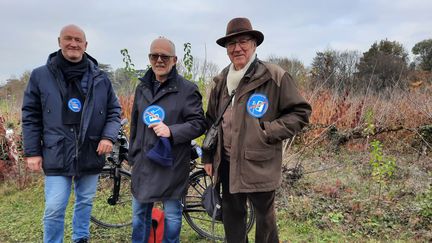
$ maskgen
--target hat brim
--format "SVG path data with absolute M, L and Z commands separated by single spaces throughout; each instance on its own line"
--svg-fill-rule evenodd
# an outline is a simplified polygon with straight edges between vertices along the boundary
M 216 41 L 217 44 L 223 47 L 226 47 L 226 43 L 232 38 L 239 35 L 243 35 L 248 34 L 253 36 L 256 40 L 257 46 L 258 46 L 262 43 L 264 39 L 264 35 L 259 31 L 255 30 L 246 30 L 244 31 L 236 32 L 221 38 Z

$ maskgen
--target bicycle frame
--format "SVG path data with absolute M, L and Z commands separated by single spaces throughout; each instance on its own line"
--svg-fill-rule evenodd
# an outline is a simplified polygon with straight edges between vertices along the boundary
M 108 204 L 114 205 L 118 202 L 119 196 L 121 177 L 120 170 L 122 169 L 122 165 L 123 161 L 127 160 L 127 156 L 129 148 L 129 143 L 125 132 L 123 128 L 126 123 L 127 123 L 127 119 L 123 119 L 121 123 L 121 128 L 118 135 L 116 143 L 113 145 L 113 149 L 110 155 L 107 157 L 107 161 L 111 163 L 109 165 L 105 165 L 104 170 L 108 169 L 115 170 L 110 172 L 113 176 L 114 184 L 112 194 L 107 200 Z
M 95 203 L 93 210 L 91 219 L 95 223 L 100 226 L 108 228 L 118 228 L 128 226 L 132 224 L 131 206 L 132 196 L 130 190 L 131 177 L 130 168 L 127 168 L 124 162 L 127 158 L 129 143 L 123 128 L 127 121 L 123 120 L 121 129 L 118 135 L 116 143 L 113 146 L 113 151 L 106 159 L 106 164 L 101 174 L 97 193 L 100 193 L 99 202 L 98 207 L 99 211 L 95 210 Z M 223 233 L 220 232 L 222 222 L 218 222 L 218 235 L 211 233 L 205 225 L 212 220 L 207 214 L 202 205 L 201 199 L 203 191 L 208 187 L 210 178 L 198 161 L 202 153 L 201 149 L 195 141 L 191 141 L 191 154 L 188 193 L 182 198 L 183 208 L 183 216 L 192 229 L 200 235 L 209 239 L 223 239 Z M 251 229 L 254 222 L 254 217 L 253 208 L 248 219 L 248 231 Z M 128 210 L 125 215 L 124 209 Z M 95 197 L 96 202 L 99 197 Z

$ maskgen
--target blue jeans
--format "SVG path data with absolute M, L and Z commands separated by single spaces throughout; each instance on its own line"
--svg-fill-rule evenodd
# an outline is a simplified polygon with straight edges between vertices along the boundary
M 180 242 L 180 235 L 182 220 L 182 212 L 183 208 L 181 200 L 167 200 L 163 201 L 164 213 L 164 232 L 163 243 L 176 243 Z M 133 215 L 132 224 L 133 228 L 132 235 L 132 243 L 148 243 L 148 238 L 150 234 L 151 220 L 151 214 L 153 206 L 153 203 L 142 203 L 138 202 L 134 197 L 133 199 Z
M 88 239 L 90 234 L 89 232 L 90 220 L 93 199 L 96 192 L 99 174 L 75 177 L 67 176 L 45 176 L 45 210 L 43 219 L 44 225 L 44 243 L 52 243 L 63 242 L 64 232 L 64 221 L 65 213 L 71 191 L 72 180 L 74 182 L 74 186 L 75 200 L 72 225 L 73 229 L 72 240 L 75 242 L 81 239 Z

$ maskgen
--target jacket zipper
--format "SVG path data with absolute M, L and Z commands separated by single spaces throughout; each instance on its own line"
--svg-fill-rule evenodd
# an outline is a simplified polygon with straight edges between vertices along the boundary
M 96 76 L 91 76 L 91 74 L 89 74 L 89 78 L 88 82 L 89 84 L 91 79 L 91 84 L 88 89 L 81 116 L 80 123 L 78 129 L 78 133 L 76 128 L 75 130 L 75 144 L 76 162 L 75 171 L 76 169 L 76 173 L 79 177 L 81 171 L 80 170 L 78 160 L 79 162 L 79 152 L 80 142 L 79 140 L 81 136 L 83 127 L 84 115 L 89 101 L 88 97 L 91 92 L 93 92 L 94 80 L 101 74 L 99 74 Z M 77 126 L 74 127 L 77 128 Z
M 79 142 L 78 137 L 77 126 L 75 125 L 73 126 L 74 131 L 75 141 L 75 167 L 76 175 L 79 176 L 80 174 L 78 162 L 79 160 L 79 146 L 78 148 Z

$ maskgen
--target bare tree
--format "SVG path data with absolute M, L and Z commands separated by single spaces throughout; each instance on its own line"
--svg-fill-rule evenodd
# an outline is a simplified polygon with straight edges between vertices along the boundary
M 340 51 L 329 49 L 322 52 L 317 52 L 312 64 L 311 73 L 310 87 L 323 87 L 328 88 L 336 92 L 341 92 L 349 90 L 352 90 L 355 79 L 355 75 L 360 56 L 358 51 Z
M 192 81 L 196 81 L 203 80 L 205 84 L 208 84 L 214 76 L 215 76 L 219 73 L 219 69 L 217 65 L 215 63 L 204 60 L 198 58 L 194 58 L 192 67 L 191 71 L 192 75 Z M 186 73 L 186 69 L 183 63 L 183 59 L 179 59 L 177 63 L 177 68 L 179 72 L 180 73 Z
M 301 61 L 295 58 L 280 57 L 274 56 L 270 56 L 267 60 L 268 62 L 277 64 L 280 66 L 286 71 L 297 81 L 299 85 L 304 86 L 307 80 L 307 70 L 304 65 Z

